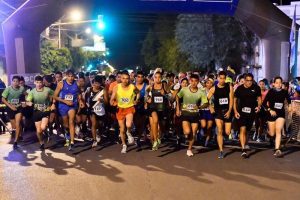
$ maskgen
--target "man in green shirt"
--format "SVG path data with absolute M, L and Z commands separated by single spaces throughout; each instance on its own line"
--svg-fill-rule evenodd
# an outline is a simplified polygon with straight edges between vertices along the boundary
M 15 137 L 13 147 L 14 149 L 19 148 L 17 144 L 22 128 L 21 122 L 22 118 L 22 109 L 25 105 L 25 91 L 24 87 L 20 86 L 20 77 L 15 75 L 12 79 L 12 84 L 3 91 L 2 96 L 2 102 L 7 106 L 6 109 L 7 113 L 13 129 L 15 129 Z
M 42 136 L 43 133 L 46 129 L 48 124 L 50 113 L 50 111 L 54 109 L 54 105 L 52 103 L 53 90 L 47 87 L 44 87 L 43 82 L 43 78 L 40 76 L 36 76 L 35 79 L 35 85 L 36 87 L 30 91 L 27 97 L 27 105 L 32 106 L 33 106 L 34 111 L 33 112 L 33 119 L 35 123 L 37 135 L 40 144 L 40 148 L 43 152 L 44 148 L 44 142 Z
M 182 88 L 176 97 L 176 114 L 177 116 L 181 116 L 182 122 L 183 131 L 185 136 L 189 141 L 189 144 L 187 152 L 187 156 L 191 157 L 192 155 L 193 157 L 192 147 L 195 139 L 194 139 L 196 134 L 198 130 L 199 116 L 199 109 L 202 109 L 208 106 L 208 102 L 207 97 L 203 90 L 199 89 L 197 86 L 199 82 L 199 78 L 197 74 L 192 74 L 190 77 L 190 86 L 185 88 Z M 180 105 L 180 100 L 178 99 L 182 99 L 182 103 Z

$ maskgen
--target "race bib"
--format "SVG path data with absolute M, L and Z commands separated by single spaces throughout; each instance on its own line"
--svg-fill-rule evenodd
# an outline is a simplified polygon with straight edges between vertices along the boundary
M 42 104 L 36 104 L 36 106 L 37 110 L 42 111 L 44 111 L 46 109 L 46 105 Z
M 154 97 L 154 103 L 163 103 L 163 97 Z
M 12 99 L 11 102 L 13 104 L 19 104 L 19 99 Z
M 65 100 L 73 101 L 73 95 L 65 95 Z
M 188 104 L 187 107 L 188 110 L 195 110 L 196 108 L 196 104 Z
M 283 108 L 283 103 L 275 103 L 274 107 L 275 109 L 279 109 L 279 110 Z
M 105 110 L 102 103 L 98 104 L 98 105 L 94 107 L 94 110 L 95 114 L 99 115 L 97 116 L 101 116 L 105 115 Z
M 228 103 L 228 98 L 220 98 L 219 100 L 219 104 L 222 105 L 227 105 Z
M 250 114 L 251 112 L 251 108 L 247 107 L 243 107 L 245 108 L 242 108 L 242 112 Z
M 121 102 L 124 103 L 129 103 L 130 99 L 129 101 L 129 98 L 121 98 Z

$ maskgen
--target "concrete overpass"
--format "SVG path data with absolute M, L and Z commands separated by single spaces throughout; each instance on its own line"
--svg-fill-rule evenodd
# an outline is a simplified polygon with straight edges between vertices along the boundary
M 162 12 L 167 13 L 193 13 L 220 14 L 233 16 L 242 21 L 262 39 L 263 67 L 262 76 L 270 78 L 280 74 L 287 79 L 288 63 L 288 43 L 290 31 L 291 20 L 277 8 L 268 0 L 206 0 L 168 1 L 158 0 L 154 1 L 128 0 L 112 0 L 108 1 L 102 0 L 98 1 L 94 0 L 95 4 L 100 5 L 102 10 L 106 12 L 111 12 L 158 13 Z M 6 55 L 6 71 L 7 75 L 13 74 L 36 73 L 40 72 L 40 51 L 39 47 L 40 35 L 43 30 L 62 16 L 64 11 L 72 0 L 67 1 L 59 0 L 28 0 L 2 23 L 3 31 L 3 36 Z M 287 68 L 283 72 L 280 68 Z

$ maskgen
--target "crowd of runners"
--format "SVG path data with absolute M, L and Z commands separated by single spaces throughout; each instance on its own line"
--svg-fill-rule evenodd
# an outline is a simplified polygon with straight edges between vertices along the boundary
M 24 130 L 24 119 L 34 121 L 36 133 L 41 150 L 45 150 L 45 144 L 53 134 L 63 135 L 66 146 L 70 152 L 76 148 L 75 141 L 80 140 L 90 141 L 93 148 L 102 143 L 101 139 L 104 135 L 114 142 L 121 144 L 121 153 L 127 153 L 127 145 L 137 145 L 138 149 L 145 145 L 150 145 L 153 151 L 158 150 L 162 143 L 171 137 L 178 147 L 183 144 L 187 147 L 186 156 L 193 156 L 193 146 L 195 142 L 207 147 L 215 143 L 219 150 L 218 159 L 224 158 L 224 140 L 233 139 L 239 139 L 241 147 L 241 156 L 247 159 L 248 140 L 254 140 L 258 142 L 268 141 L 274 150 L 274 157 L 282 157 L 281 146 L 282 137 L 288 134 L 288 129 L 285 125 L 285 120 L 291 111 L 291 100 L 300 100 L 300 88 L 283 81 L 281 77 L 276 77 L 269 81 L 265 79 L 255 82 L 252 73 L 246 73 L 233 78 L 231 71 L 221 71 L 216 74 L 209 74 L 202 76 L 195 72 L 181 72 L 177 75 L 170 72 L 164 72 L 160 67 L 148 75 L 141 71 L 128 73 L 128 71 L 118 71 L 106 76 L 96 72 L 74 74 L 72 70 L 48 75 L 35 77 L 35 88 L 31 88 L 25 85 L 23 77 L 13 76 L 11 83 L 2 93 L 2 102 L 6 107 L 7 116 L 13 129 L 12 136 L 14 140 L 13 148 L 18 149 L 18 142 L 22 141 Z M 249 137 L 250 130 L 254 128 L 254 134 Z

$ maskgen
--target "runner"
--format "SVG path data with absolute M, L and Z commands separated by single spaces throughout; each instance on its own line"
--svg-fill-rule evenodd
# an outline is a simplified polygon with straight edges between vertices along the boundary
M 100 75 L 96 75 L 92 81 L 92 87 L 87 89 L 86 93 L 85 94 L 85 98 L 87 106 L 88 113 L 91 121 L 91 128 L 93 139 L 92 148 L 96 147 L 99 143 L 101 139 L 100 135 L 97 138 L 97 129 L 101 130 L 100 129 L 100 123 L 101 121 L 102 125 L 104 124 L 106 111 L 105 113 L 105 107 L 108 103 L 108 93 L 103 83 L 103 79 Z
M 190 86 L 185 88 L 184 89 L 183 87 L 177 95 L 176 102 L 176 114 L 177 116 L 181 116 L 182 120 L 182 125 L 185 138 L 189 140 L 189 143 L 187 152 L 187 156 L 191 157 L 192 156 L 193 156 L 192 148 L 195 138 L 195 136 L 198 130 L 199 114 L 199 109 L 202 109 L 208 106 L 208 103 L 206 95 L 201 89 L 198 89 L 199 78 L 198 75 L 192 74 L 190 77 Z M 180 105 L 179 99 L 183 98 L 181 99 L 183 99 L 181 106 Z
M 204 146 L 207 147 L 211 136 L 211 132 L 214 120 L 213 113 L 212 115 L 213 109 L 213 99 L 211 99 L 209 103 L 210 104 L 209 107 L 201 109 L 200 112 L 200 121 L 201 127 L 204 132 L 205 137 L 206 137 Z M 214 81 L 212 78 L 208 78 L 205 82 L 205 87 L 204 91 L 207 96 L 209 92 L 212 87 L 213 87 Z
M 261 91 L 259 87 L 257 85 L 253 84 L 253 75 L 250 73 L 246 74 L 245 75 L 245 80 L 244 84 L 239 86 L 236 90 L 234 95 L 234 109 L 235 117 L 237 120 L 237 125 L 239 129 L 240 133 L 240 141 L 242 149 L 242 154 L 240 155 L 244 158 L 248 158 L 248 155 L 245 149 L 246 142 L 247 138 L 247 131 L 250 131 L 251 128 L 255 119 L 256 113 L 260 112 L 261 102 L 262 104 L 261 97 Z
M 156 71 L 154 74 L 154 81 L 153 85 L 149 85 L 146 90 L 147 92 L 146 99 L 147 97 L 147 106 L 149 115 L 150 127 L 151 125 L 150 132 L 151 138 L 153 143 L 152 150 L 157 151 L 161 142 L 159 131 L 162 132 L 163 130 L 164 123 L 167 118 L 167 115 L 166 110 L 167 104 L 166 91 L 162 82 L 162 75 L 160 71 Z
M 75 76 L 73 71 L 69 69 L 66 73 L 66 80 L 64 80 L 58 83 L 57 87 L 54 93 L 54 99 L 59 102 L 58 105 L 58 110 L 61 116 L 62 116 L 64 128 L 65 128 L 66 142 L 65 146 L 69 146 L 69 151 L 72 151 L 74 147 L 75 125 L 75 116 L 78 109 L 78 102 L 80 108 L 84 108 L 84 103 L 82 97 L 80 93 L 79 87 L 76 81 L 75 80 Z M 69 137 L 70 134 L 70 139 Z
M 277 157 L 283 157 L 282 153 L 280 149 L 281 137 L 282 132 L 285 122 L 285 110 L 284 105 L 285 101 L 287 101 L 289 105 L 288 109 L 291 114 L 291 101 L 288 94 L 287 90 L 283 90 L 282 87 L 282 78 L 280 77 L 275 77 L 274 79 L 273 88 L 269 90 L 264 100 L 263 105 L 267 110 L 268 111 L 267 116 L 268 125 L 269 129 L 269 135 L 272 137 L 276 136 L 275 137 L 275 151 L 274 156 Z
M 30 91 L 26 99 L 28 107 L 33 105 L 34 112 L 33 110 L 33 119 L 35 123 L 36 131 L 37 135 L 40 145 L 40 150 L 45 150 L 43 138 L 43 133 L 46 129 L 48 124 L 51 107 L 54 110 L 55 106 L 52 102 L 53 90 L 47 87 L 44 87 L 43 82 L 43 78 L 40 76 L 36 76 L 35 79 L 35 86 L 37 87 Z
M 134 104 L 135 105 L 136 104 L 135 97 L 138 101 L 139 97 L 139 91 L 134 85 L 130 83 L 130 77 L 127 71 L 123 71 L 122 73 L 121 80 L 122 82 L 115 87 L 114 87 L 112 95 L 110 100 L 110 104 L 113 106 L 117 106 L 118 107 L 116 116 L 117 118 L 120 129 L 120 134 L 122 142 L 122 148 L 121 153 L 126 153 L 127 151 L 127 146 L 125 140 L 125 130 L 127 135 L 129 144 L 134 144 L 134 139 L 131 134 L 131 130 L 133 121 L 133 116 L 135 112 Z
M 225 83 L 226 79 L 226 72 L 222 71 L 221 70 L 218 74 L 218 83 L 216 86 L 212 87 L 208 94 L 208 101 L 209 99 L 209 102 L 213 95 L 214 97 L 213 103 L 214 105 L 214 109 L 212 109 L 212 113 L 215 113 L 215 120 L 218 131 L 217 136 L 217 140 L 220 152 L 218 158 L 220 159 L 224 158 L 223 147 L 223 127 L 225 123 L 225 133 L 229 136 L 231 132 L 232 115 L 233 99 L 233 90 L 232 86 L 228 83 Z
M 142 136 L 143 132 L 145 128 L 146 118 L 145 101 L 144 101 L 146 93 L 147 84 L 144 81 L 144 74 L 142 71 L 138 71 L 135 78 L 135 85 L 138 90 L 139 90 L 140 98 L 135 108 L 136 111 L 134 117 L 134 124 L 136 128 L 137 137 L 138 137 L 137 141 L 136 142 L 139 149 L 141 148 L 141 145 L 140 140 Z
M 12 126 L 12 129 L 15 129 L 15 135 L 13 147 L 15 149 L 19 148 L 18 147 L 17 142 L 18 144 L 19 137 L 21 133 L 22 127 L 21 123 L 23 115 L 22 114 L 22 108 L 26 105 L 22 101 L 26 102 L 25 101 L 25 88 L 21 86 L 20 85 L 20 77 L 15 75 L 12 79 L 12 84 L 3 91 L 2 96 L 2 101 L 6 106 L 6 110 L 7 114 Z

